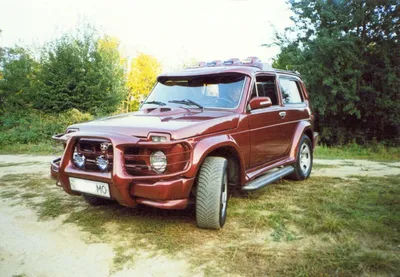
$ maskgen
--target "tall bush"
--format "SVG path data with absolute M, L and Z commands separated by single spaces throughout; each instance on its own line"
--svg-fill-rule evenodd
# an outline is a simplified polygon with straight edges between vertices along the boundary
M 83 33 L 71 34 L 65 34 L 60 38 L 46 45 L 40 59 L 41 68 L 35 83 L 36 98 L 34 100 L 34 107 L 42 111 L 49 113 L 56 113 L 66 111 L 73 108 L 94 114 L 105 114 L 114 112 L 126 94 L 125 83 L 124 65 L 118 50 L 119 43 L 111 38 L 107 37 L 101 39 L 90 29 L 86 29 Z
M 43 142 L 48 142 L 51 140 L 51 136 L 60 133 L 64 132 L 67 126 L 79 122 L 88 121 L 93 119 L 93 116 L 87 113 L 83 113 L 75 109 L 72 109 L 59 114 L 46 114 L 34 110 L 20 111 L 12 113 L 7 113 L 0 116 L 0 148 L 2 145 L 23 144 L 35 144 Z

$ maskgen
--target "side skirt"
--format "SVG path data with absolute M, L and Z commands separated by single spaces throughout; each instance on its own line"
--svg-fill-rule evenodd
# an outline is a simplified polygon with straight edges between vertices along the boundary
M 268 174 L 259 177 L 252 181 L 251 181 L 244 186 L 243 185 L 242 190 L 249 191 L 257 190 L 278 180 L 281 178 L 290 174 L 295 170 L 293 166 L 287 166 Z

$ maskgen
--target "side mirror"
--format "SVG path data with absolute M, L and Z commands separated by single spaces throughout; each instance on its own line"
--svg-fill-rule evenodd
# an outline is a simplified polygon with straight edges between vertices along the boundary
M 259 109 L 262 108 L 266 108 L 272 106 L 272 103 L 270 98 L 268 97 L 255 97 L 251 99 L 249 103 L 250 109 L 251 110 Z

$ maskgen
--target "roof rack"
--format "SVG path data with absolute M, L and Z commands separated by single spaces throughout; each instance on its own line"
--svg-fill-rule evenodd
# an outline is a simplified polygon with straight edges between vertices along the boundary
M 287 70 L 275 69 L 274 67 L 274 71 L 278 73 L 289 74 L 301 76 L 301 75 L 298 71 L 292 70 Z
M 247 66 L 256 67 L 262 70 L 273 70 L 272 66 L 270 64 L 266 63 L 262 63 L 260 59 L 257 57 L 249 57 L 241 61 L 240 59 L 236 58 L 232 58 L 225 61 L 218 60 L 214 60 L 210 62 L 203 62 L 205 61 L 200 62 L 196 65 L 188 67 L 187 69 L 199 68 L 204 67 L 208 67 L 229 66 Z
M 236 58 L 232 58 L 222 62 L 221 60 L 216 60 L 209 62 L 200 62 L 196 65 L 191 67 L 186 68 L 189 69 L 205 67 L 209 67 L 230 66 L 247 66 L 254 67 L 258 68 L 263 71 L 274 71 L 278 73 L 296 75 L 300 77 L 300 73 L 298 71 L 288 70 L 275 69 L 268 63 L 264 63 L 257 57 L 251 56 L 241 61 L 240 59 Z

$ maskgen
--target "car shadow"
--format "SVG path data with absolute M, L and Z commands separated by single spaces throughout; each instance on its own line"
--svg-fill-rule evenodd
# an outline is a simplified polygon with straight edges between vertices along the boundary
M 165 224 L 165 221 L 172 222 L 178 221 L 179 222 L 189 222 L 195 225 L 195 211 L 194 204 L 190 203 L 186 209 L 180 210 L 166 210 L 140 204 L 133 208 L 123 206 L 114 201 L 110 201 L 103 205 L 88 207 L 88 209 L 100 212 L 104 215 L 109 214 L 110 218 L 125 220 L 131 218 L 149 219 L 159 221 L 163 221 Z

